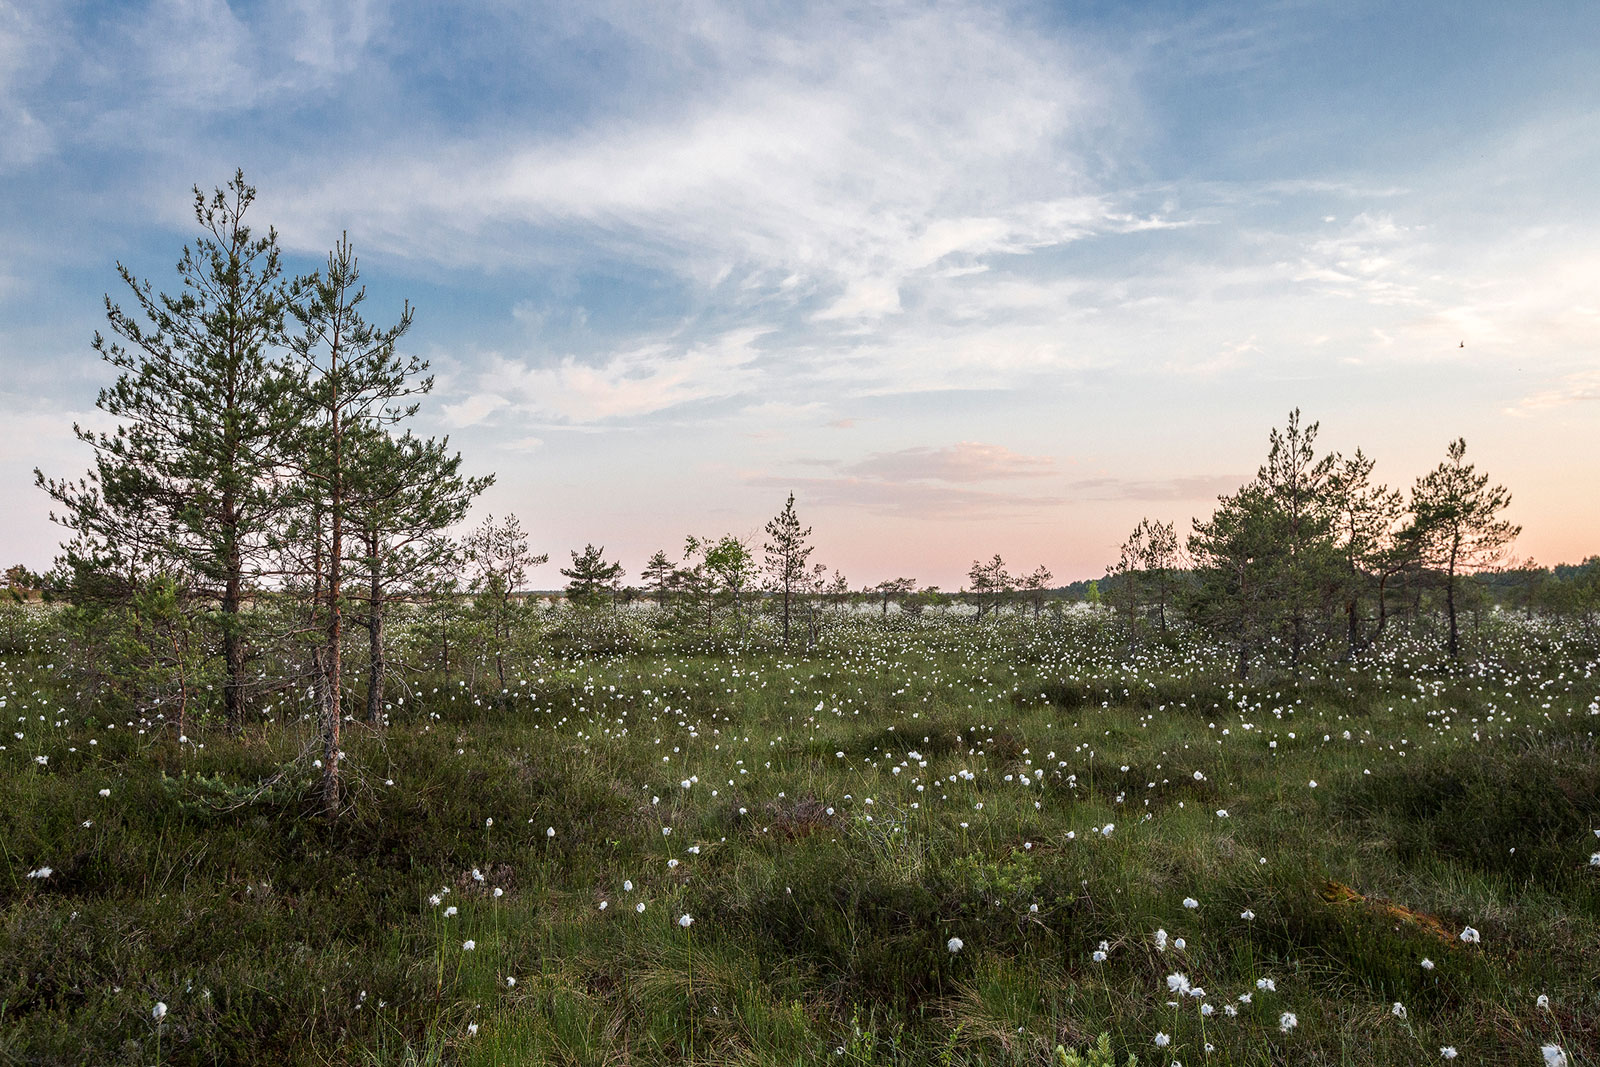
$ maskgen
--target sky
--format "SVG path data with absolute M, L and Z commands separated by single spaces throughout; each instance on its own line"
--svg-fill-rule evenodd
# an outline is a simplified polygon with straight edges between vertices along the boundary
M 31 474 L 78 475 L 91 464 L 71 425 L 108 426 L 94 399 L 115 377 L 89 346 L 120 286 L 116 265 L 171 291 L 180 249 L 195 238 L 191 187 L 216 188 L 241 168 L 259 193 L 248 220 L 276 229 L 292 270 L 311 271 L 348 232 L 379 324 L 417 308 L 406 343 L 437 375 L 415 429 L 448 437 L 471 473 L 497 475 L 474 515 L 515 513 L 551 561 L 529 584 L 555 588 L 569 551 L 595 542 L 636 577 L 653 549 L 680 550 L 686 534 L 760 536 L 791 491 L 822 561 L 859 587 L 898 575 L 956 589 L 972 560 L 1000 554 L 1019 572 L 1044 564 L 1062 581 L 1100 575 L 1142 516 L 1187 526 L 1252 475 L 1291 408 L 1320 425 L 1319 445 L 1376 457 L 1378 479 L 1406 489 L 1464 436 L 1468 459 L 1512 491 L 1518 556 L 1548 564 L 1600 553 L 1600 20 L 1600 4 L 1555 2 L 975 3 L 638 2 L 0 2 L 0 555 L 43 569 L 62 537 Z

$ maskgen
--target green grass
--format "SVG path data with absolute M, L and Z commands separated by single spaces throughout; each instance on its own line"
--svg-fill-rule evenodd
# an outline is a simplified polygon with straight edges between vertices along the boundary
M 319 817 L 309 719 L 287 698 L 240 737 L 201 723 L 184 744 L 160 720 L 79 700 L 68 649 L 46 621 L 0 658 L 5 748 L 0 757 L 0 1062 L 155 1063 L 212 1063 L 723 1063 L 1045 1064 L 1108 1033 L 1112 1049 L 1150 1063 L 1422 1063 L 1454 1045 L 1465 1063 L 1540 1064 L 1542 1043 L 1560 1043 L 1575 1064 L 1600 1064 L 1600 869 L 1595 652 L 1547 627 L 1504 621 L 1486 637 L 1479 667 L 1451 672 L 1430 635 L 1398 633 L 1370 660 L 1234 683 L 1229 655 L 1180 636 L 1134 649 L 1096 619 L 837 619 L 812 653 L 723 649 L 615 626 L 598 654 L 562 626 L 520 656 L 506 693 L 416 676 L 383 732 L 346 723 L 348 812 L 334 824 Z M 1172 995 L 1167 976 L 1182 974 L 1204 997 Z M 1366 898 L 1329 901 L 1331 882 Z

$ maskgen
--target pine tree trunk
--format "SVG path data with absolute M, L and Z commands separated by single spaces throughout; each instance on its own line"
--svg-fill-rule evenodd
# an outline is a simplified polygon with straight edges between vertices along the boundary
M 1455 599 L 1457 550 L 1458 539 L 1453 541 L 1447 574 L 1447 610 L 1449 622 L 1449 651 L 1453 662 L 1459 663 L 1459 635 Z
M 368 626 L 370 642 L 367 700 L 367 722 L 374 726 L 381 725 L 384 690 L 385 668 L 383 645 L 383 608 L 380 561 L 377 554 L 378 550 L 375 540 L 369 539 L 367 544 L 371 566 L 369 590 L 369 611 Z
M 331 818 L 337 816 L 340 802 L 339 764 L 342 753 L 340 743 L 342 692 L 342 614 L 341 605 L 343 512 L 342 445 L 339 412 L 337 337 L 336 333 L 334 355 L 330 363 L 330 378 L 333 383 L 331 414 L 332 463 L 330 474 L 330 536 L 328 566 L 328 618 L 326 660 L 326 691 L 323 704 L 323 759 L 322 792 L 325 812 Z
M 1450 655 L 1453 662 L 1459 662 L 1459 636 L 1457 616 L 1455 604 L 1455 577 L 1453 573 L 1447 576 L 1446 602 L 1449 628 L 1449 637 L 1448 646 Z
M 241 595 L 239 568 L 230 566 L 221 607 L 223 616 L 223 648 L 226 672 L 224 684 L 224 705 L 227 724 L 233 732 L 242 729 L 244 718 L 244 643 L 239 630 L 239 614 Z

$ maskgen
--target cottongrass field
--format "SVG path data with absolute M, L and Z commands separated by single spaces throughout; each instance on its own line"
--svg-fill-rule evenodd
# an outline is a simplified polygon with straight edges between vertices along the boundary
M 1232 678 L 1233 655 L 1180 633 L 1131 644 L 1105 615 L 991 619 L 839 616 L 809 651 L 781 651 L 761 624 L 742 648 L 678 638 L 643 617 L 615 622 L 605 654 L 567 641 L 521 657 L 503 687 L 413 673 L 398 680 L 385 730 L 346 723 L 348 810 L 332 823 L 319 814 L 309 694 L 283 694 L 240 736 L 201 723 L 182 738 L 159 717 L 84 705 L 49 620 L 35 620 L 0 660 L 0 930 L 0 1063 L 146 1064 L 1042 1064 L 1065 1063 L 1105 1036 L 1106 1064 L 1600 1064 L 1600 684 L 1594 647 L 1537 618 L 1489 617 L 1468 667 L 1449 667 L 1436 634 L 1396 627 L 1362 660 Z

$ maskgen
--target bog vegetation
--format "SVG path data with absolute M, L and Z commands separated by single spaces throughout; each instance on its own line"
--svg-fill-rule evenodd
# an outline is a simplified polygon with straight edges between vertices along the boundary
M 342 237 L 315 277 L 285 278 L 272 234 L 254 236 L 243 221 L 254 194 L 241 178 L 194 203 L 203 237 L 182 255 L 175 297 L 124 273 L 134 310 L 107 301 L 111 336 L 94 344 L 118 375 L 98 401 L 122 429 L 81 435 L 94 460 L 84 479 L 38 478 L 70 535 L 50 575 L 12 567 L 0 625 L 0 1062 L 191 1063 L 1420 1063 L 1582 1064 L 1600 1062 L 1600 760 L 1600 560 L 1550 569 L 1510 560 L 1509 493 L 1468 462 L 1463 440 L 1404 491 L 1374 484 L 1372 459 L 1323 451 L 1297 411 L 1269 435 L 1260 473 L 1180 536 L 1175 522 L 1143 518 L 1102 580 L 1056 587 L 1044 566 L 1016 578 L 999 555 L 972 564 L 966 589 L 945 592 L 902 576 L 861 590 L 819 561 L 792 494 L 757 538 L 696 534 L 644 561 L 635 587 L 602 545 L 571 550 L 562 594 L 527 594 L 529 569 L 547 561 L 513 515 L 466 521 L 488 479 L 467 477 L 448 445 L 405 429 L 432 382 L 400 349 L 412 312 L 371 326 L 352 246 Z

